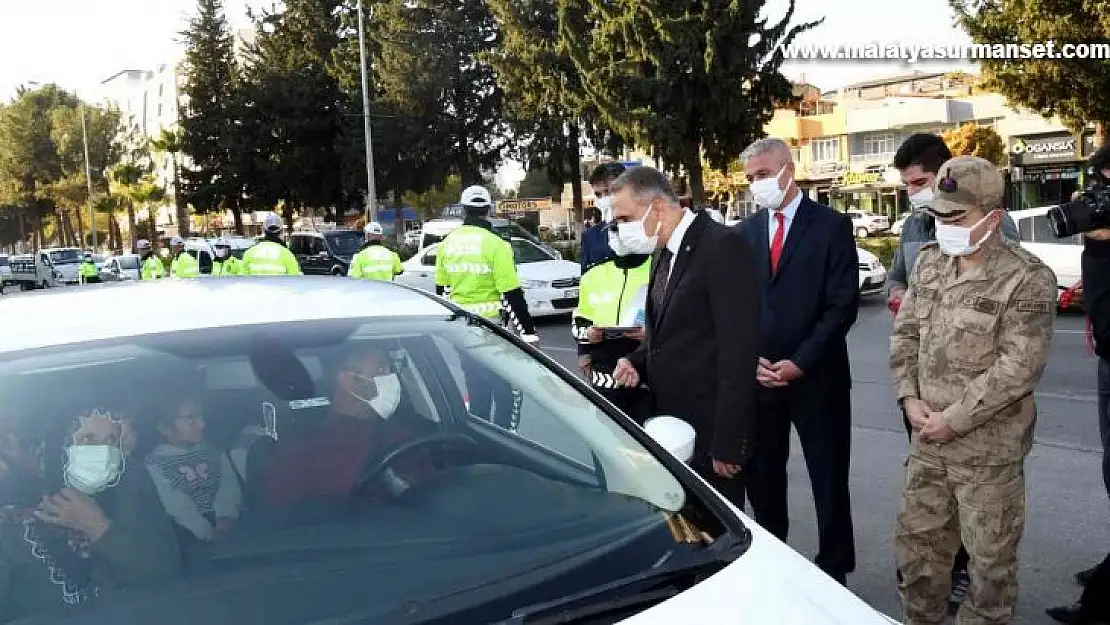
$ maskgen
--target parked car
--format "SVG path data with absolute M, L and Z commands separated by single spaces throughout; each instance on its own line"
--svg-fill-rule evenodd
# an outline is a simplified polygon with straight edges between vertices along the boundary
M 1072 287 L 1081 280 L 1082 234 L 1059 239 L 1053 233 L 1046 215 L 1051 206 L 1009 212 L 1017 227 L 1022 247 L 1040 258 L 1056 275 L 1058 288 L 1062 291 Z
M 883 292 L 887 275 L 887 270 L 877 256 L 867 250 L 857 247 L 859 283 L 859 288 L 861 295 L 870 295 Z
M 109 281 L 116 281 L 137 280 L 141 280 L 141 260 L 139 255 L 135 254 L 125 254 L 117 256 L 110 256 L 106 258 L 101 274 L 102 280 Z
M 58 281 L 63 284 L 79 284 L 79 265 L 83 261 L 84 253 L 80 248 L 47 248 L 40 250 L 39 255 L 45 255 L 49 260 L 57 276 Z
M 312 231 L 296 232 L 291 235 L 289 242 L 289 249 L 296 257 L 304 275 L 322 275 L 345 276 L 350 266 L 353 256 L 359 251 L 365 240 L 364 234 L 356 230 L 346 229 L 339 229 L 322 232 Z
M 552 246 L 542 243 L 539 238 L 526 230 L 518 224 L 510 220 L 501 218 L 491 218 L 490 222 L 494 231 L 504 237 L 518 238 L 525 239 L 542 248 L 556 258 L 562 259 L 562 253 Z M 425 223 L 421 231 L 420 246 L 421 250 L 442 240 L 449 234 L 462 225 L 462 219 L 448 218 L 431 220 Z
M 13 277 L 12 270 L 9 263 L 9 256 L 5 254 L 0 254 L 0 288 L 1 288 L 15 284 Z
M 9 258 L 9 263 L 12 273 L 12 281 L 20 286 L 21 290 L 44 289 L 63 285 L 62 275 L 56 268 L 47 249 L 36 253 L 13 256 Z
M 890 226 L 890 233 L 896 236 L 900 236 L 906 221 L 913 212 L 903 212 L 895 222 Z
M 580 264 L 556 258 L 544 249 L 525 239 L 513 238 L 510 242 L 530 314 L 535 317 L 570 314 L 578 304 L 581 269 Z M 433 244 L 403 263 L 404 271 L 395 281 L 432 293 L 435 293 L 435 267 L 438 244 Z
M 21 320 L 20 331 L 0 333 L 0 391 L 6 401 L 0 424 L 41 455 L 61 480 L 64 433 L 93 408 L 132 416 L 133 429 L 145 435 L 185 397 L 204 407 L 204 440 L 241 462 L 244 507 L 231 530 L 210 541 L 174 541 L 170 521 L 152 492 L 125 488 L 130 472 L 147 472 L 140 459 L 126 463 L 121 484 L 105 492 L 135 523 L 147 516 L 151 530 L 113 533 L 113 549 L 126 554 L 173 542 L 183 552 L 172 569 L 135 580 L 103 601 L 75 602 L 60 613 L 47 592 L 44 609 L 22 600 L 33 622 L 133 625 L 299 625 L 305 623 L 391 623 L 594 622 L 657 625 L 748 622 L 763 625 L 894 624 L 745 516 L 685 464 L 694 446 L 693 429 L 673 417 L 659 416 L 642 429 L 570 371 L 503 330 L 434 297 L 390 283 L 305 277 L 135 282 L 113 288 L 64 290 L 3 301 L 6 316 Z M 513 390 L 517 422 L 510 429 L 492 424 L 467 401 L 477 379 Z M 306 467 L 328 472 L 331 496 L 290 498 L 277 505 L 270 495 L 316 486 L 299 479 L 274 483 L 271 474 L 299 476 Z M 177 302 L 143 314 L 120 316 L 139 302 Z M 41 572 L 30 566 L 11 569 L 9 586 Z M 107 420 L 97 435 L 119 441 L 124 428 Z M 79 563 L 105 557 L 98 547 Z
M 868 213 L 856 210 L 849 210 L 846 214 L 851 218 L 855 235 L 859 238 L 863 238 L 889 230 L 890 226 L 888 218 L 885 216 Z

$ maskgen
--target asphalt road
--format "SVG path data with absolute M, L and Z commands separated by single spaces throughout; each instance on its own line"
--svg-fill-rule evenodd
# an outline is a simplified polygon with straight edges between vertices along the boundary
M 1073 602 L 1079 593 L 1072 574 L 1095 563 L 1110 547 L 1110 510 L 1101 479 L 1096 409 L 1096 358 L 1086 353 L 1083 318 L 1063 315 L 1057 319 L 1050 363 L 1037 393 L 1040 416 L 1034 450 L 1027 461 L 1028 518 L 1021 556 L 1021 593 L 1017 623 L 1054 623 L 1043 613 L 1044 607 Z M 894 573 L 892 530 L 899 499 L 903 461 L 907 443 L 900 415 L 893 405 L 888 361 L 891 318 L 880 298 L 865 298 L 857 323 L 849 336 L 853 378 L 853 454 L 852 485 L 858 568 L 849 578 L 849 587 L 867 602 L 896 619 L 900 616 Z M 811 494 L 801 453 L 796 441 L 790 467 L 792 532 L 789 542 L 798 551 L 811 557 L 816 552 L 816 529 Z M 566 319 L 541 321 L 542 349 L 572 371 L 577 357 Z

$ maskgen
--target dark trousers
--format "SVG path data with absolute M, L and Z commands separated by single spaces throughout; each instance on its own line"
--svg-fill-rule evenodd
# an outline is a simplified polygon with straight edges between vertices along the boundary
M 798 431 L 813 492 L 817 517 L 819 548 L 814 563 L 833 578 L 841 579 L 856 568 L 849 484 L 851 421 L 850 388 L 834 388 L 831 393 L 817 385 L 800 383 L 797 388 L 760 389 L 759 422 L 753 459 L 749 472 L 748 493 L 757 522 L 781 540 L 787 540 L 789 525 L 787 487 L 787 465 L 789 457 L 791 424 Z
M 467 390 L 469 397 L 469 413 L 507 429 L 514 427 L 514 412 L 518 407 L 516 403 L 517 399 L 510 384 L 470 357 L 462 354 L 461 363 L 466 379 Z
M 1097 377 L 1098 391 L 1098 422 L 1103 451 L 1102 466 L 1104 484 L 1109 496 L 1110 494 L 1110 362 L 1100 358 L 1098 365 Z
M 952 573 L 964 572 L 968 571 L 969 555 L 961 542 L 955 558 Z M 905 428 L 907 433 L 907 437 L 912 439 L 913 429 L 905 410 L 902 410 L 902 416 Z M 899 577 L 900 580 L 900 572 Z
M 1093 615 L 1103 618 L 1110 618 L 1110 555 L 1108 555 L 1096 568 L 1093 576 L 1084 588 L 1080 598 L 1079 603 Z
M 594 387 L 598 392 L 621 410 L 642 427 L 647 418 L 651 416 L 651 399 L 649 393 L 644 389 L 606 389 Z

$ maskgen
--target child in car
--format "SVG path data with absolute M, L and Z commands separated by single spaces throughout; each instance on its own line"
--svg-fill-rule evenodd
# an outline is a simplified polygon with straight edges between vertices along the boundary
M 171 404 L 172 410 L 159 418 L 157 429 L 165 440 L 146 457 L 146 466 L 157 488 L 165 510 L 177 523 L 201 541 L 209 541 L 227 532 L 238 518 L 242 500 L 241 488 L 227 453 L 204 440 L 205 422 L 197 399 L 188 396 Z

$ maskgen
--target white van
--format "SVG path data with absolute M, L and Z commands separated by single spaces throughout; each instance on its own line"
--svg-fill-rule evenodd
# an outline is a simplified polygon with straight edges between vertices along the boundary
M 11 282 L 20 286 L 21 290 L 43 289 L 60 286 L 62 282 L 61 275 L 55 267 L 46 249 L 36 253 L 13 256 L 8 259 L 12 274 Z
M 1056 273 L 1058 287 L 1062 290 L 1069 289 L 1081 280 L 1081 256 L 1083 247 L 1082 236 L 1076 235 L 1060 239 L 1055 237 L 1046 214 L 1053 206 L 1035 208 L 1009 212 L 1019 231 L 1021 246 L 1038 257 Z

